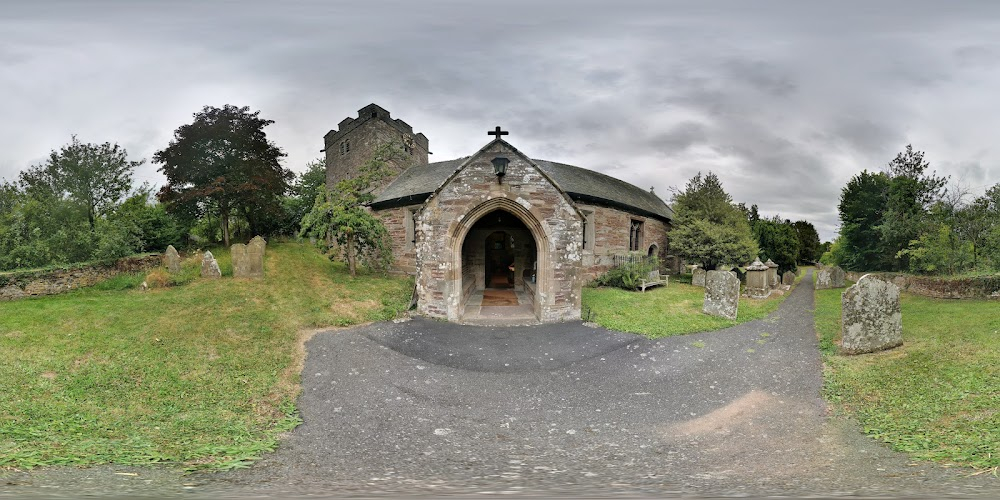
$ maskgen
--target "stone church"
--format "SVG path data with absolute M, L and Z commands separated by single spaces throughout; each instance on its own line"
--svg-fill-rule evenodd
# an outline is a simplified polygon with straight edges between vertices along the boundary
M 408 157 L 391 165 L 396 174 L 378 193 L 370 208 L 383 220 L 392 237 L 393 271 L 415 275 L 419 312 L 430 317 L 469 323 L 554 322 L 581 319 L 581 287 L 628 255 L 657 255 L 662 262 L 670 262 L 668 239 L 673 212 L 656 194 L 612 177 L 580 167 L 528 157 L 503 138 L 507 134 L 498 127 L 489 133 L 487 144 L 469 157 L 431 163 L 428 138 L 374 103 L 359 110 L 357 118 L 346 118 L 324 136 L 328 186 L 358 173 L 379 143 L 396 142 Z

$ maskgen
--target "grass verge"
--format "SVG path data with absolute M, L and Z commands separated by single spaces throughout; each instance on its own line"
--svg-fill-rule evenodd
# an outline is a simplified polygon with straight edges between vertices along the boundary
M 297 392 L 304 330 L 390 318 L 407 307 L 413 281 L 400 278 L 365 276 L 351 279 L 342 265 L 331 262 L 311 247 L 298 244 L 273 244 L 267 248 L 266 277 L 261 280 L 232 279 L 194 280 L 183 286 L 139 291 L 142 276 L 121 277 L 102 286 L 49 297 L 0 303 L 0 350 L 5 358 L 0 367 L 4 387 L 0 394 L 0 468 L 27 468 L 44 465 L 141 464 L 172 462 L 195 468 L 227 468 L 243 466 L 276 446 L 278 436 L 298 424 L 294 403 Z M 227 251 L 217 252 L 224 274 L 232 274 Z
M 836 355 L 841 329 L 841 289 L 816 290 L 816 328 L 826 363 L 824 391 L 826 398 L 857 419 L 867 434 L 915 458 L 996 471 L 1000 464 L 1000 305 L 995 301 L 933 299 L 904 294 L 901 301 L 904 345 L 894 350 L 857 356 Z
M 586 320 L 589 312 L 593 313 L 590 320 L 612 330 L 641 334 L 649 338 L 658 338 L 697 332 L 716 330 L 763 318 L 776 310 L 790 292 L 760 300 L 740 297 L 736 321 L 703 314 L 704 288 L 691 285 L 689 276 L 686 280 L 676 280 L 671 276 L 669 286 L 653 288 L 643 293 L 611 288 L 584 288 L 582 300 L 583 315 Z

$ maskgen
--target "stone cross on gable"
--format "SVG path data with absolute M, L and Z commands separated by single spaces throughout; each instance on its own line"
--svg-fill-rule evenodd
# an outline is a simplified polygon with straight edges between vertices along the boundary
M 509 131 L 502 131 L 500 126 L 497 126 L 494 131 L 490 131 L 489 130 L 488 135 L 494 136 L 498 139 L 499 139 L 504 135 L 509 135 Z

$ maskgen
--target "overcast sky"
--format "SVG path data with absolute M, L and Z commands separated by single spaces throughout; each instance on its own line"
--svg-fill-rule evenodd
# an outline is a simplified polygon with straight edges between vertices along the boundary
M 119 142 L 134 159 L 147 158 L 167 145 L 174 131 L 205 105 L 247 105 L 273 121 L 267 136 L 287 152 L 286 167 L 298 172 L 323 149 L 323 134 L 374 101 L 430 138 L 431 162 L 471 155 L 491 139 L 485 133 L 498 124 L 511 132 L 505 139 L 530 156 L 594 169 L 668 196 L 670 186 L 680 187 L 697 172 L 715 171 L 735 201 L 758 205 L 762 214 L 813 221 L 825 241 L 836 236 L 838 194 L 850 177 L 865 169 L 879 170 L 909 143 L 923 151 L 934 169 L 978 194 L 1000 180 L 1000 2 L 859 2 L 743 1 L 732 2 L 358 1 L 90 1 L 2 0 L 0 14 L 0 177 L 9 180 L 77 135 L 83 142 Z M 149 162 L 138 170 L 137 179 L 159 186 L 166 181 Z

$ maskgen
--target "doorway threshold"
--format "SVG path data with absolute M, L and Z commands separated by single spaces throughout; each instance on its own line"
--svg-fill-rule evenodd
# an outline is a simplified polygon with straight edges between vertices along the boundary
M 465 306 L 460 323 L 472 325 L 495 326 L 510 326 L 535 325 L 540 323 L 534 313 L 530 298 L 523 291 L 513 292 L 517 300 L 517 305 L 490 305 L 504 302 L 489 299 L 489 297 L 484 301 L 484 290 L 476 290 L 470 297 Z M 493 290 L 488 288 L 485 293 Z

